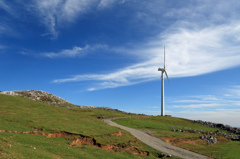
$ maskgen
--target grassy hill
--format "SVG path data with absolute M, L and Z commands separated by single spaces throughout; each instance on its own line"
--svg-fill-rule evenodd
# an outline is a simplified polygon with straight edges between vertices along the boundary
M 159 153 L 141 142 L 127 132 L 108 125 L 98 118 L 100 116 L 104 116 L 105 118 L 118 117 L 132 117 L 137 115 L 128 115 L 115 111 L 111 111 L 96 109 L 82 109 L 58 107 L 27 99 L 21 97 L 4 95 L 0 95 L 0 158 L 157 158 Z
M 204 126 L 196 122 L 186 119 L 181 118 L 154 116 L 156 117 L 145 116 L 147 117 L 135 117 L 120 119 L 116 119 L 115 122 L 125 126 L 144 130 L 148 133 L 152 135 L 176 146 L 181 147 L 185 149 L 217 158 L 228 159 L 238 159 L 240 155 L 240 140 L 232 140 L 230 136 L 237 136 L 233 134 L 224 130 Z M 217 143 L 211 144 L 205 140 L 200 139 L 200 136 L 211 136 L 217 139 Z
M 240 155 L 239 151 L 240 145 L 240 141 L 234 141 L 221 135 L 213 135 L 219 141 L 215 144 L 209 144 L 205 141 L 200 139 L 199 136 L 204 135 L 203 132 L 217 132 L 222 134 L 227 132 L 214 128 L 210 128 L 186 119 L 170 117 L 157 117 L 129 114 L 122 113 L 116 110 L 86 109 L 79 109 L 74 106 L 70 107 L 58 106 L 54 106 L 37 101 L 30 100 L 22 97 L 5 95 L 0 95 L 0 158 L 159 158 L 161 153 L 149 147 L 138 140 L 127 132 L 114 127 L 110 126 L 103 122 L 101 118 L 126 117 L 114 120 L 119 124 L 134 128 L 140 129 L 167 142 L 189 150 L 204 154 L 218 158 L 238 158 Z

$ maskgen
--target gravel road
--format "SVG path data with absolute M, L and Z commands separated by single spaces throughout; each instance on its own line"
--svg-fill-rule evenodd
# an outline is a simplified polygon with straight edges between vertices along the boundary
M 197 154 L 187 150 L 174 146 L 163 141 L 155 137 L 151 136 L 146 133 L 139 130 L 123 126 L 115 123 L 110 120 L 112 119 L 104 119 L 103 121 L 112 126 L 114 126 L 125 130 L 129 132 L 137 138 L 146 144 L 155 149 L 161 152 L 166 154 L 170 154 L 173 156 L 180 157 L 186 159 L 207 159 L 207 157 L 202 155 Z

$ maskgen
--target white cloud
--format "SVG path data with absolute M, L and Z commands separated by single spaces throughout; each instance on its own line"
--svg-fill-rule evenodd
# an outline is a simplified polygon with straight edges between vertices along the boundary
M 234 34 L 239 34 L 240 32 L 235 26 L 231 24 L 227 24 L 223 26 L 217 26 L 206 28 L 199 30 L 194 30 L 185 28 L 181 28 L 175 32 L 169 32 L 165 33 L 163 42 L 167 45 L 168 56 L 167 56 L 169 60 L 168 65 L 169 74 L 172 74 L 172 76 L 180 77 L 187 76 L 193 76 L 212 72 L 220 70 L 225 69 L 239 65 L 240 64 L 236 61 L 240 59 L 239 46 L 233 43 L 229 43 L 229 38 L 232 37 L 232 30 L 236 29 L 235 32 Z M 233 41 L 237 42 L 239 40 L 232 38 Z M 238 21 L 235 25 L 240 24 Z
M 47 27 L 49 32 L 53 37 L 53 38 L 57 38 L 58 34 L 58 28 L 62 26 L 65 23 L 73 22 L 76 18 L 87 12 L 91 10 L 90 7 L 97 2 L 95 1 L 97 0 L 92 1 L 84 0 L 50 0 L 52 1 L 47 0 L 43 0 L 39 1 L 35 0 L 35 7 L 38 12 L 43 24 Z
M 135 55 L 139 62 L 107 74 L 92 74 L 78 75 L 71 78 L 54 80 L 59 83 L 75 81 L 81 81 L 88 80 L 99 81 L 98 85 L 89 88 L 89 90 L 94 90 L 108 88 L 112 88 L 134 84 L 142 82 L 154 80 L 160 78 L 160 72 L 157 71 L 157 68 L 163 66 L 163 46 L 166 45 L 166 66 L 168 74 L 170 78 L 177 77 L 182 77 L 195 76 L 213 72 L 238 66 L 240 65 L 240 48 L 239 44 L 240 40 L 240 21 L 230 12 L 237 13 L 236 5 L 233 10 L 220 9 L 227 3 L 223 2 L 217 5 L 214 12 L 207 10 L 210 8 L 215 7 L 215 3 L 197 1 L 198 5 L 191 5 L 187 8 L 181 8 L 183 13 L 190 12 L 189 17 L 178 15 L 178 20 L 157 36 L 147 40 L 147 41 L 137 43 L 134 48 L 114 49 L 117 50 L 123 50 L 128 53 Z M 221 21 L 217 20 L 216 15 L 225 17 L 225 13 L 229 13 L 229 18 Z M 106 0 L 99 3 L 107 4 L 111 2 Z M 152 4 L 150 8 L 154 8 Z M 173 12 L 171 10 L 165 12 Z M 199 21 L 199 18 L 195 19 L 197 17 L 201 17 Z M 212 18 L 208 18 L 209 15 Z
M 174 110 L 172 109 L 167 109 L 165 110 L 166 114 L 172 115 L 172 116 L 176 117 L 180 117 L 189 119 L 194 120 L 199 120 L 208 121 L 216 123 L 221 123 L 237 127 L 240 127 L 240 122 L 239 124 L 240 118 L 240 108 L 229 109 L 228 107 L 217 109 L 219 108 L 214 106 L 212 109 L 208 109 L 207 107 L 204 107 L 204 109 L 195 107 L 194 109 L 190 108 L 184 109 L 179 109 L 175 108 Z M 157 115 L 161 114 L 161 111 L 156 111 L 152 109 L 150 110 L 131 110 L 131 112 L 134 112 L 138 113 L 145 112 L 145 114 L 153 115 Z
M 83 48 L 76 46 L 71 49 L 65 49 L 58 52 L 48 52 L 41 54 L 44 56 L 51 58 L 60 58 L 67 57 L 71 58 L 76 57 L 80 57 L 84 56 L 88 53 L 91 52 L 91 53 L 95 50 L 105 49 L 108 47 L 105 45 L 99 45 L 101 44 L 92 46 L 87 45 L 84 47 Z M 71 80 L 69 81 L 75 81 L 73 80 L 75 79 Z M 66 81 L 68 80 L 63 80 Z M 86 77 L 85 75 L 84 77 Z
M 79 47 L 74 47 L 74 48 L 70 50 L 70 49 L 63 50 L 58 53 L 50 52 L 51 53 L 46 53 L 44 54 L 45 56 L 53 58 L 54 57 L 64 56 L 75 57 L 77 55 L 83 55 L 83 50 L 85 50 Z
M 87 0 L 66 0 L 61 7 L 61 11 L 59 19 L 61 21 L 63 18 L 63 21 L 69 21 L 67 20 L 71 21 L 75 19 L 75 18 L 81 14 L 91 10 L 91 6 L 97 1 L 95 0 L 91 1 Z
M 122 4 L 126 2 L 127 1 L 129 0 L 100 0 L 98 6 L 99 9 L 102 9 L 107 8 L 111 6 L 117 2 L 120 4 Z
M 131 53 L 135 51 L 137 56 L 141 56 L 146 59 L 141 62 L 108 74 L 91 74 L 91 80 L 102 81 L 101 87 L 92 90 L 100 89 L 106 88 L 110 88 L 138 83 L 156 79 L 160 77 L 160 74 L 157 70 L 157 68 L 163 66 L 163 55 L 160 53 L 163 52 L 163 48 L 162 44 L 166 44 L 166 67 L 170 78 L 175 77 L 183 77 L 200 75 L 240 65 L 240 46 L 228 42 L 229 38 L 234 34 L 240 34 L 240 29 L 236 29 L 236 25 L 228 24 L 224 25 L 208 28 L 204 28 L 200 30 L 194 30 L 185 28 L 181 28 L 174 32 L 167 32 L 153 40 L 144 46 L 133 50 L 129 50 Z M 89 80 L 89 78 L 82 78 L 90 76 L 88 75 L 80 75 L 75 77 L 74 76 L 75 81 Z M 67 82 L 73 80 L 61 80 Z M 236 38 L 231 40 L 237 42 Z M 125 79 L 123 84 L 123 80 L 119 81 L 119 79 Z M 109 83 L 109 79 L 112 83 Z
M 59 7 L 62 2 L 62 0 L 53 0 L 51 1 L 47 0 L 44 0 L 40 1 L 35 1 L 37 10 L 38 10 L 38 14 L 42 19 L 42 23 L 47 26 L 48 30 L 53 37 L 54 38 L 56 38 L 58 35 L 57 31 L 56 31 L 57 15 L 58 10 L 59 12 Z
M 4 35 L 5 36 L 15 37 L 19 37 L 19 35 L 11 26 L 6 23 L 0 23 L 0 37 Z
M 116 0 L 101 0 L 98 5 L 98 8 L 102 9 L 103 8 L 107 7 L 113 4 L 113 2 L 114 4 Z
M 197 104 L 183 105 L 178 105 L 172 107 L 174 108 L 202 108 L 217 107 L 223 105 L 221 104 L 216 103 L 212 103 L 210 104 Z
M 36 9 L 39 16 L 42 20 L 42 22 L 47 28 L 49 33 L 45 33 L 42 35 L 49 35 L 49 34 L 53 36 L 53 38 L 57 38 L 58 36 L 58 29 L 63 27 L 67 24 L 72 23 L 78 18 L 80 18 L 85 14 L 89 13 L 90 12 L 94 12 L 94 8 L 99 8 L 103 9 L 108 7 L 116 3 L 121 4 L 125 2 L 126 0 L 119 1 L 115 0 L 90 0 L 92 1 L 86 0 L 50 0 L 52 1 L 47 0 L 43 0 L 39 1 L 40 0 L 35 0 L 35 4 L 33 5 Z
M 181 97 L 185 99 L 181 100 L 183 99 L 177 100 L 172 100 L 173 103 L 202 103 L 211 102 L 215 102 L 222 101 L 222 98 L 218 97 L 217 97 L 214 95 L 197 95 L 199 96 L 195 96 L 183 97 Z
M 212 95 L 204 95 L 192 96 L 188 96 L 176 97 L 179 99 L 168 100 L 171 101 L 167 104 L 171 105 L 173 105 L 168 108 L 192 108 L 196 110 L 201 110 L 198 108 L 206 108 L 205 110 L 207 110 L 207 108 L 215 107 L 217 107 L 218 110 L 222 110 L 227 108 L 230 109 L 238 109 L 239 105 L 239 100 L 240 98 L 238 93 L 240 93 L 239 90 L 240 87 L 238 86 L 232 86 L 231 89 L 227 88 L 224 88 L 226 89 L 215 91 L 219 93 L 218 94 Z M 227 92 L 227 97 L 226 95 Z M 221 93 L 222 91 L 222 95 Z
M 3 0 L 1 1 L 0 2 L 0 8 L 3 8 L 5 11 L 14 16 L 16 16 L 16 13 L 14 9 L 8 4 Z
M 182 100 L 174 100 L 173 103 L 202 103 L 203 101 L 202 100 L 194 99 L 184 99 Z
M 240 127 L 239 123 L 240 119 L 240 109 L 239 90 L 240 86 L 236 85 L 238 86 L 233 86 L 229 88 L 224 88 L 224 89 L 220 91 L 215 91 L 219 94 L 211 95 L 188 96 L 178 97 L 176 98 L 182 98 L 185 100 L 177 100 L 173 101 L 169 100 L 167 108 L 170 110 L 175 110 L 170 113 L 174 116 L 184 117 L 185 118 L 197 120 L 211 121 L 212 122 L 228 124 L 232 126 L 236 126 Z M 223 94 L 219 93 L 222 92 Z M 225 95 L 228 94 L 227 96 Z
M 234 86 L 227 91 L 229 91 L 228 96 L 230 97 L 234 97 L 240 99 L 240 86 L 238 85 L 236 85 Z
M 78 56 L 82 56 L 86 53 L 84 52 L 87 48 L 88 50 L 88 46 L 84 47 L 86 48 L 74 47 L 71 49 L 66 49 L 61 51 L 57 53 L 53 52 L 44 53 L 43 55 L 47 57 L 53 58 L 60 57 L 73 57 Z
M 152 78 L 148 73 L 150 71 L 146 69 L 147 68 L 136 66 L 132 66 L 127 68 L 126 68 L 113 73 L 107 74 L 94 74 L 78 75 L 71 78 L 66 79 L 62 79 L 54 80 L 55 83 L 74 82 L 79 81 L 92 80 L 96 81 L 100 81 L 96 87 L 92 87 L 88 89 L 90 91 L 107 88 L 115 88 L 115 87 L 131 85 L 136 84 L 141 82 L 145 82 L 153 79 Z M 133 75 L 134 73 L 134 77 Z
M 203 112 L 198 111 L 184 112 L 177 114 L 180 115 L 181 113 L 181 117 L 188 118 L 188 119 L 197 120 L 210 121 L 216 123 L 220 123 L 237 127 L 240 127 L 239 120 L 240 122 L 240 114 L 239 116 L 240 111 L 239 109 L 231 110 L 226 109 L 224 110 L 206 111 L 201 111 Z
M 47 36 L 51 35 L 52 39 L 56 39 L 58 37 L 59 31 L 59 30 L 67 25 L 71 25 L 73 23 L 78 19 L 84 17 L 82 16 L 86 14 L 95 12 L 100 10 L 96 9 L 99 8 L 104 9 L 110 7 L 114 4 L 121 4 L 125 3 L 126 0 L 120 0 L 122 1 L 114 0 L 59 0 L 34 0 L 23 3 L 17 1 L 15 2 L 10 2 L 5 0 L 1 0 L 0 3 L 0 7 L 4 10 L 9 14 L 18 19 L 22 18 L 21 17 L 19 13 L 19 8 L 23 9 L 24 8 L 21 12 L 27 11 L 28 13 L 29 14 L 37 16 L 42 24 L 43 25 L 47 28 L 47 32 L 43 33 L 40 34 L 43 36 Z

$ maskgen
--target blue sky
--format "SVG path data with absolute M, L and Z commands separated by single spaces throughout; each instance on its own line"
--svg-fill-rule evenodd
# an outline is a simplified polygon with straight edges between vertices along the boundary
M 20 90 L 43 90 L 61 97 L 75 104 L 82 105 L 105 106 L 130 112 L 156 115 L 160 114 L 161 89 L 160 72 L 157 71 L 159 67 L 163 67 L 163 48 L 166 47 L 166 67 L 170 82 L 165 81 L 165 113 L 178 117 L 218 122 L 235 126 L 240 126 L 240 44 L 240 2 L 233 0 L 226 1 L 222 0 L 198 0 L 194 1 L 186 0 L 153 0 L 149 1 L 125 0 L 32 0 L 24 1 L 16 0 L 12 1 L 0 0 L 0 66 L 1 76 L 0 81 L 1 91 Z

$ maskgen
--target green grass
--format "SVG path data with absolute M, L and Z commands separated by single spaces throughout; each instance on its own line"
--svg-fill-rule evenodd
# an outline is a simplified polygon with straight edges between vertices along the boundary
M 30 135 L 18 134 L 11 134 L 3 133 L 0 138 L 0 148 L 2 152 L 1 156 L 7 158 L 30 158 L 28 159 L 35 158 L 87 158 L 91 159 L 92 158 L 130 158 L 150 158 L 150 156 L 133 155 L 133 154 L 126 152 L 120 153 L 116 153 L 88 145 L 88 144 L 80 146 L 68 146 L 68 141 L 63 138 L 51 138 L 49 139 L 43 136 Z M 7 145 L 2 143 L 7 142 Z M 8 147 L 11 143 L 11 148 Z
M 138 140 L 128 132 L 122 130 L 122 136 L 110 136 L 107 134 L 118 132 L 120 129 L 110 126 L 102 121 L 102 119 L 96 118 L 100 115 L 105 116 L 105 118 L 118 117 L 133 117 L 138 115 L 128 115 L 115 111 L 111 111 L 96 109 L 69 109 L 62 107 L 57 107 L 19 97 L 14 96 L 0 95 L 0 130 L 23 131 L 32 131 L 41 130 L 46 133 L 51 133 L 52 131 L 59 132 L 63 131 L 93 137 L 97 140 L 97 142 L 103 145 L 127 145 L 129 144 L 136 147 L 140 150 L 151 152 L 149 156 L 137 155 L 132 154 L 129 152 L 112 152 L 86 144 L 79 146 L 69 146 L 72 140 L 66 137 L 54 138 L 47 138 L 44 136 L 20 134 L 8 133 L 0 133 L 0 158 L 130 158 L 157 158 L 159 152 L 149 147 Z
M 157 116 L 159 117 L 151 117 L 147 118 L 141 117 L 134 117 L 130 118 L 116 119 L 115 122 L 122 125 L 138 129 L 147 130 L 148 130 L 152 131 L 152 135 L 153 135 L 161 139 L 165 138 L 163 137 L 168 137 L 172 139 L 176 139 L 187 140 L 185 139 L 195 140 L 199 138 L 200 134 L 196 133 L 189 133 L 175 132 L 171 131 L 171 128 L 176 128 L 181 127 L 181 129 L 188 129 L 186 130 L 192 129 L 210 131 L 215 131 L 218 129 L 208 127 L 195 123 L 192 121 L 187 119 L 171 117 L 163 117 Z M 240 142 L 238 141 L 223 141 L 219 142 L 216 144 L 209 145 L 204 141 L 198 141 L 198 142 L 190 144 L 191 143 L 178 143 L 177 146 L 193 151 L 210 156 L 212 156 L 216 158 L 221 158 L 238 159 L 240 155 Z
M 96 109 L 83 110 L 79 109 L 68 109 L 60 107 L 56 107 L 45 104 L 38 102 L 25 99 L 20 97 L 16 97 L 1 95 L 0 98 L 0 107 L 1 119 L 0 125 L 1 129 L 10 130 L 28 130 L 41 129 L 55 131 L 67 131 L 73 133 L 81 134 L 86 135 L 92 134 L 89 136 L 101 135 L 111 133 L 118 131 L 118 129 L 107 125 L 97 118 L 98 115 L 103 114 L 107 117 L 120 116 L 127 116 L 117 112 L 111 111 L 107 111 Z
M 8 133 L 0 133 L 0 158 L 85 158 L 157 158 L 160 153 L 141 142 L 134 137 L 127 131 L 121 130 L 123 136 L 110 136 L 109 134 L 118 132 L 120 129 L 110 126 L 96 117 L 103 116 L 106 118 L 119 117 L 127 117 L 114 120 L 119 124 L 138 129 L 150 130 L 154 136 L 161 138 L 168 137 L 174 139 L 195 139 L 199 137 L 199 134 L 193 133 L 188 133 L 172 132 L 171 127 L 176 129 L 180 127 L 187 130 L 192 129 L 210 131 L 215 131 L 216 129 L 203 126 L 186 119 L 170 117 L 150 117 L 138 115 L 129 115 L 121 113 L 117 111 L 112 111 L 96 109 L 81 109 L 51 106 L 43 103 L 30 100 L 24 98 L 4 95 L 0 95 L 0 130 L 23 131 L 33 131 L 40 130 L 46 133 L 57 132 L 63 131 L 86 136 L 92 137 L 98 141 L 96 142 L 105 145 L 114 145 L 118 146 L 125 145 L 137 147 L 139 150 L 151 152 L 149 156 L 135 155 L 127 151 L 123 152 L 113 152 L 86 144 L 79 146 L 68 146 L 72 142 L 72 138 L 61 137 L 59 138 L 47 138 L 43 136 Z M 212 145 L 208 145 L 204 142 L 196 142 L 195 144 L 185 143 L 178 143 L 178 146 L 197 152 L 218 158 L 238 158 L 240 145 L 240 141 L 226 141 Z

